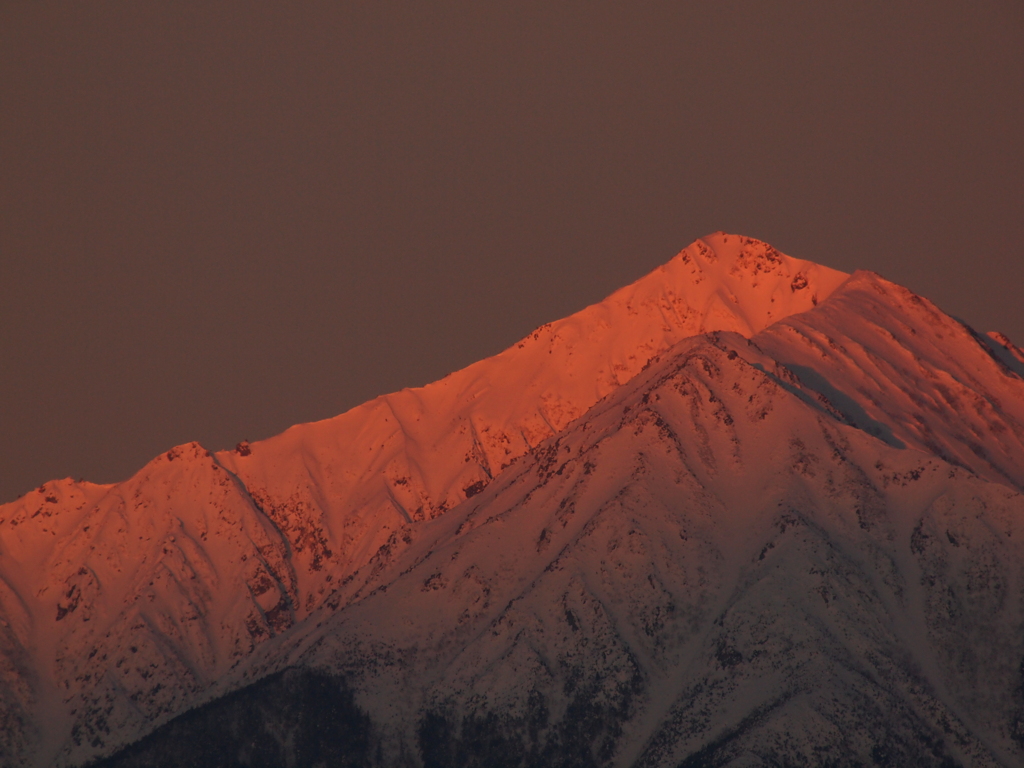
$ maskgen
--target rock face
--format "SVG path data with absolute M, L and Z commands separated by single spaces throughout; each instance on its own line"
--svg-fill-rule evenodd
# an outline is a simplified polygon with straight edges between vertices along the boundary
M 276 438 L 212 455 L 194 443 L 174 449 L 116 487 L 58 481 L 0 509 L 0 763 L 14 765 L 243 765 L 501 766 L 1019 765 L 1024 759 L 1024 384 L 1012 341 L 978 335 L 919 297 L 870 273 L 847 275 L 789 258 L 757 240 L 722 234 L 699 240 L 658 271 L 577 314 L 542 328 L 516 346 L 424 388 L 387 395 L 328 421 L 294 427 Z M 338 739 L 324 739 L 321 712 L 337 712 Z M 198 749 L 218 733 L 216 751 Z

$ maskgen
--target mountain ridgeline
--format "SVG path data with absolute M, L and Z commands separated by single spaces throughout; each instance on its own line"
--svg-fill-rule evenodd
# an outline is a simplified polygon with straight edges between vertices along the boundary
M 15 766 L 638 766 L 1014 766 L 1024 764 L 1024 356 L 1003 334 L 980 335 L 927 301 L 871 272 L 845 274 L 786 256 L 758 240 L 719 233 L 697 241 L 661 268 L 596 305 L 539 329 L 511 348 L 428 386 L 386 395 L 329 420 L 297 426 L 272 439 L 213 454 L 195 443 L 171 449 L 120 485 L 54 481 L 0 509 L 0 764 Z

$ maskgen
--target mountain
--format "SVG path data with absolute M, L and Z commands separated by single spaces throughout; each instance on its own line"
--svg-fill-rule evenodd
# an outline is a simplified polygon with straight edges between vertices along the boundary
M 128 481 L 110 487 L 59 480 L 0 508 L 0 760 L 10 765 L 76 765 L 129 746 L 106 765 L 304 764 L 403 765 L 1015 765 L 1024 760 L 1024 530 L 1024 356 L 1005 336 L 981 336 L 919 297 L 869 272 L 848 275 L 788 257 L 757 240 L 719 233 L 695 242 L 659 270 L 575 315 L 541 328 L 508 350 L 420 389 L 384 396 L 327 421 L 297 426 L 274 438 L 214 454 L 193 443 L 160 455 Z

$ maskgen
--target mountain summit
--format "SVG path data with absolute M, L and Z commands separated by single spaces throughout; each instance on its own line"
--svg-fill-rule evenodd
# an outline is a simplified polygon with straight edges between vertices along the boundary
M 758 240 L 719 233 L 696 241 L 661 268 L 588 309 L 540 328 L 510 349 L 427 386 L 386 395 L 326 421 L 296 426 L 271 439 L 212 454 L 197 443 L 170 449 L 123 483 L 106 486 L 57 480 L 0 509 L 0 762 L 6 765 L 221 765 L 526 766 L 1015 765 L 1024 760 L 1024 496 L 1024 382 L 1018 349 L 1001 335 L 981 336 L 924 299 L 870 272 L 847 274 L 786 256 Z

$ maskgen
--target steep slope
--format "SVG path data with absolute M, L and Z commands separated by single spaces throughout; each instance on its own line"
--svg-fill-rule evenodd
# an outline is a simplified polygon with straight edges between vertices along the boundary
M 1024 351 L 1010 340 L 1004 333 L 990 330 L 987 334 L 988 339 L 983 339 L 993 351 L 998 359 L 1009 368 L 1019 374 L 1024 376 Z
M 225 684 L 228 688 L 297 664 L 345 678 L 375 743 L 351 755 L 365 765 L 483 766 L 560 765 L 682 766 L 829 765 L 1012 766 L 1024 760 L 1024 704 L 1020 666 L 1024 646 L 1024 496 L 920 451 L 895 448 L 837 420 L 801 396 L 788 372 L 739 335 L 718 334 L 685 341 L 569 428 L 542 443 L 477 496 L 435 520 L 408 528 L 406 549 L 383 559 L 364 598 L 333 614 L 321 611 L 300 631 L 267 643 Z M 110 766 L 205 764 L 190 740 L 188 716 Z
M 507 351 L 423 388 L 385 396 L 328 421 L 296 427 L 275 438 L 214 455 L 194 443 L 171 450 L 127 482 L 107 487 L 61 480 L 0 508 L 0 733 L 0 760 L 14 765 L 33 752 L 46 764 L 51 746 L 70 759 L 104 750 L 112 734 L 125 734 L 179 709 L 256 646 L 314 610 L 328 594 L 340 606 L 339 582 L 354 591 L 411 523 L 432 518 L 482 490 L 505 467 L 630 378 L 654 355 L 684 337 L 717 328 L 753 333 L 778 318 L 814 306 L 846 278 L 841 273 L 781 255 L 770 246 L 748 238 L 719 234 L 694 243 L 661 269 L 578 314 L 542 328 Z
M 292 625 L 295 579 L 286 544 L 273 524 L 255 508 L 241 484 L 201 447 L 191 443 L 159 456 L 130 480 L 115 486 L 94 486 L 64 482 L 49 484 L 6 508 L 0 531 L 0 554 L 5 592 L 17 610 L 4 603 L 5 616 L 16 616 L 17 658 L 30 668 L 21 677 L 26 696 L 20 707 L 36 709 L 41 744 L 55 749 L 66 740 L 75 745 L 101 744 L 107 732 L 140 728 L 155 717 L 178 710 L 263 639 Z
M 1005 337 L 981 337 L 906 290 L 864 272 L 852 277 L 788 257 L 753 239 L 720 234 L 696 242 L 656 272 L 580 313 L 542 328 L 507 351 L 425 387 L 384 396 L 337 417 L 215 455 L 192 443 L 160 456 L 127 482 L 108 487 L 60 480 L 0 510 L 0 764 L 75 765 L 134 740 L 174 714 L 279 672 L 280 677 L 177 722 L 175 733 L 261 718 L 260 733 L 285 740 L 264 754 L 296 755 L 287 735 L 309 731 L 301 721 L 277 722 L 266 692 L 285 698 L 341 678 L 344 688 L 325 694 L 352 722 L 371 722 L 374 748 L 357 738 L 360 760 L 382 765 L 505 764 L 655 765 L 798 764 L 1015 764 L 1024 736 L 1019 528 L 1024 387 L 1016 348 Z M 176 752 L 156 734 L 150 744 L 163 764 L 202 763 Z M 320 676 L 284 671 L 295 664 L 325 670 Z
M 277 437 L 217 456 L 237 476 L 290 540 L 300 564 L 304 609 L 316 605 L 328 585 L 325 572 L 343 579 L 364 564 L 394 530 L 409 522 L 432 518 L 478 492 L 516 458 L 561 429 L 638 372 L 648 360 L 680 340 L 706 331 L 727 330 L 749 335 L 790 314 L 811 309 L 846 279 L 846 274 L 787 257 L 760 241 L 719 233 L 694 243 L 657 271 L 579 313 L 543 327 L 509 349 L 425 387 L 384 396 L 328 421 L 296 426 Z
M 858 271 L 818 309 L 783 319 L 752 337 L 757 345 L 796 374 L 802 385 L 827 399 L 849 422 L 898 447 L 907 446 L 932 453 L 987 478 L 1024 490 L 1024 368 L 1014 356 L 1019 351 L 1004 335 L 985 339 L 968 326 L 942 313 L 931 302 L 874 274 Z

